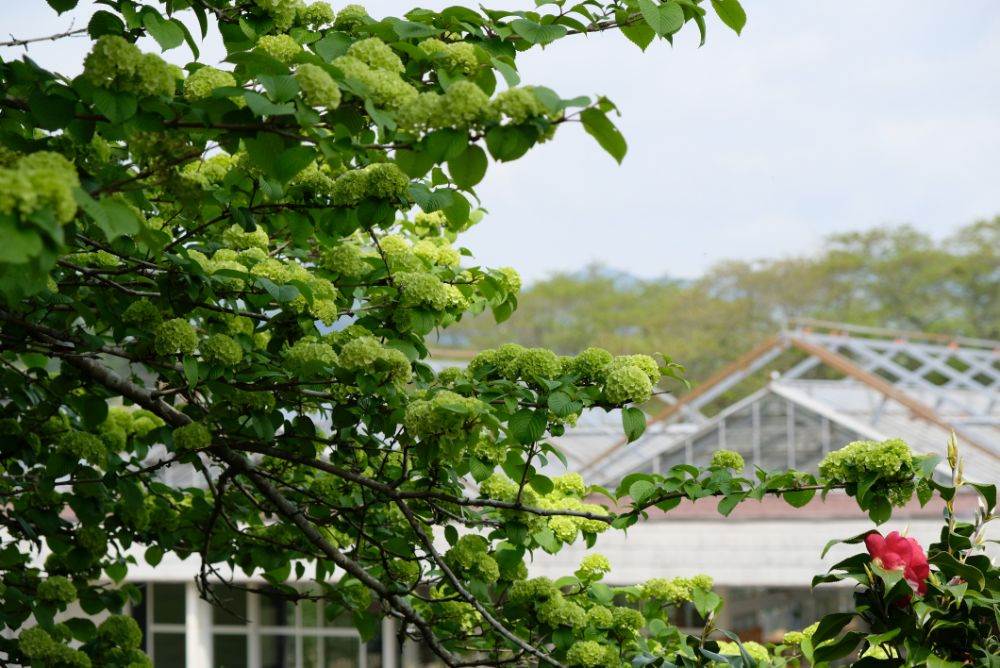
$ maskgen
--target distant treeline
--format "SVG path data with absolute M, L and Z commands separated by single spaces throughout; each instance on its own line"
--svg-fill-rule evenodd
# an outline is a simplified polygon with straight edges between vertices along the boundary
M 715 266 L 701 279 L 690 281 L 636 279 L 595 266 L 579 273 L 557 275 L 523 291 L 516 314 L 498 327 L 488 313 L 448 329 L 441 343 L 474 348 L 491 347 L 510 340 L 528 346 L 542 346 L 570 355 L 590 346 L 601 346 L 613 352 L 664 352 L 687 366 L 689 378 L 698 381 L 776 331 L 789 318 L 809 318 L 1000 340 L 1000 217 L 967 226 L 940 242 L 908 226 L 883 228 L 829 237 L 819 253 L 809 256 L 751 261 L 726 261 Z

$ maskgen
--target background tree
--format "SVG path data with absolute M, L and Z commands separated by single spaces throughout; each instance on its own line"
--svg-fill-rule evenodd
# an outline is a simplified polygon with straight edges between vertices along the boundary
M 615 352 L 665 350 L 684 363 L 690 378 L 697 382 L 778 330 L 788 318 L 811 318 L 864 325 L 993 339 L 1000 339 L 1000 244 L 1000 218 L 968 225 L 940 243 L 910 227 L 888 228 L 831 236 L 817 255 L 773 260 L 722 262 L 698 280 L 642 280 L 595 266 L 577 274 L 556 276 L 528 287 L 520 296 L 518 312 L 500 326 L 482 317 L 464 321 L 441 335 L 446 345 L 480 348 L 510 340 L 572 354 L 596 344 Z

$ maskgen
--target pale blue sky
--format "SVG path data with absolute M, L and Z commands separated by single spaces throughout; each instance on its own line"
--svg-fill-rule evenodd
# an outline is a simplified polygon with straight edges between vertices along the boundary
M 624 114 L 617 121 L 631 147 L 623 165 L 618 167 L 577 125 L 561 128 L 554 139 L 514 163 L 493 166 L 478 191 L 491 215 L 463 239 L 484 265 L 515 265 L 529 281 L 597 261 L 640 276 L 694 277 L 720 259 L 787 256 L 815 251 L 825 234 L 906 222 L 939 237 L 972 220 L 1000 214 L 1000 3 L 993 0 L 965 0 L 945 5 L 927 0 L 770 1 L 745 4 L 750 18 L 742 38 L 711 20 L 707 45 L 699 50 L 693 28 L 673 46 L 655 42 L 645 54 L 618 34 L 576 37 L 519 58 L 524 82 L 548 85 L 565 96 L 606 93 Z M 0 8 L 0 32 L 20 37 L 46 34 L 69 26 L 69 17 L 59 18 L 40 0 Z M 74 74 L 79 71 L 87 40 L 32 46 L 31 53 L 42 65 Z M 384 0 L 365 3 L 373 15 L 400 14 L 409 3 Z M 502 8 L 531 8 L 533 1 L 491 3 Z M 191 56 L 184 47 L 167 54 L 176 62 Z M 455 3 L 447 0 L 420 4 L 434 9 Z M 82 17 L 95 9 L 82 0 Z

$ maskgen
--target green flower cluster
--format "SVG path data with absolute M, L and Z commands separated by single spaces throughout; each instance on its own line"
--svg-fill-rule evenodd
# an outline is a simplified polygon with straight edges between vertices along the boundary
M 127 323 L 143 329 L 152 329 L 161 323 L 162 317 L 158 308 L 152 302 L 147 299 L 141 299 L 130 304 L 126 310 L 122 312 L 122 320 Z
M 267 35 L 260 37 L 256 46 L 267 55 L 287 65 L 291 63 L 295 58 L 302 51 L 302 47 L 291 37 L 285 34 Z
M 524 379 L 525 380 L 558 378 L 562 372 L 562 362 L 556 354 L 544 348 L 534 348 L 528 349 L 518 344 L 503 344 L 497 349 L 488 349 L 480 352 L 469 363 L 469 372 L 474 376 L 486 369 L 492 368 L 501 377 L 510 380 Z
M 495 559 L 489 555 L 489 542 L 480 535 L 471 534 L 460 537 L 454 546 L 446 551 L 444 558 L 449 567 L 466 577 L 472 577 L 488 584 L 493 584 L 499 579 L 500 575 L 499 567 Z
M 334 23 L 334 29 L 342 31 L 351 32 L 357 27 L 365 23 L 368 18 L 367 12 L 363 6 L 356 4 L 349 4 L 341 8 Z
M 418 45 L 425 55 L 435 59 L 439 59 L 445 63 L 448 70 L 460 71 L 468 75 L 472 74 L 479 68 L 479 62 L 476 53 L 476 48 L 473 44 L 465 42 L 456 42 L 448 43 L 436 38 L 422 40 Z
M 180 175 L 186 180 L 199 186 L 204 189 L 210 189 L 222 183 L 226 176 L 236 163 L 233 156 L 225 153 L 218 153 L 206 159 L 187 163 L 180 171 Z
M 126 449 L 129 436 L 136 435 L 142 437 L 164 424 L 159 417 L 145 410 L 137 410 L 121 407 L 110 407 L 107 419 L 97 428 L 97 433 L 108 450 L 114 452 L 121 452 Z
M 800 631 L 791 631 L 784 634 L 782 642 L 786 645 L 800 645 L 805 639 L 811 639 L 813 635 L 818 628 L 820 622 L 816 622 Z
M 262 227 L 258 226 L 251 231 L 247 232 L 240 226 L 235 224 L 228 227 L 223 233 L 222 240 L 226 247 L 232 249 L 241 250 L 253 248 L 259 248 L 266 251 L 268 248 L 270 240 L 266 232 Z
M 346 55 L 355 58 L 371 68 L 399 73 L 403 72 L 405 68 L 401 60 L 390 47 L 377 37 L 371 37 L 354 42 L 348 49 Z
M 743 649 L 756 661 L 761 662 L 769 662 L 771 657 L 766 647 L 755 641 L 742 642 Z M 736 642 L 720 641 L 718 653 L 727 656 L 741 656 L 740 646 Z
M 697 575 L 692 578 L 677 577 L 669 580 L 664 578 L 652 578 L 642 585 L 641 590 L 645 597 L 665 602 L 677 607 L 686 602 L 692 601 L 694 589 L 698 589 L 706 592 L 711 591 L 713 584 L 712 578 L 706 575 Z
M 523 123 L 531 118 L 545 115 L 547 110 L 534 94 L 530 87 L 519 87 L 506 90 L 498 94 L 493 100 L 491 104 L 497 115 L 509 118 L 512 123 L 518 124 Z
M 456 266 L 460 263 L 461 256 L 458 251 L 451 247 L 447 239 L 440 237 L 429 239 L 422 239 L 418 241 L 413 245 L 412 250 L 413 254 L 433 265 L 451 268 Z
M 643 403 L 651 397 L 652 385 L 647 375 L 639 368 L 635 366 L 624 366 L 612 370 L 606 375 L 604 390 L 605 397 L 608 402 L 615 405 L 623 405 L 629 403 Z
M 0 214 L 17 213 L 25 217 L 39 210 L 52 210 L 59 222 L 65 224 L 72 220 L 78 208 L 72 190 L 80 185 L 74 164 L 61 155 L 46 151 L 40 151 L 16 158 L 9 167 L 0 167 Z
M 582 579 L 593 581 L 601 579 L 603 575 L 609 572 L 611 568 L 610 561 L 604 556 L 596 553 L 592 553 L 587 555 L 583 558 L 579 567 L 577 573 L 582 575 Z
M 857 482 L 872 474 L 887 478 L 907 477 L 913 470 L 912 452 L 902 439 L 894 438 L 882 442 L 868 441 L 855 441 L 840 449 L 828 454 L 819 464 L 820 475 L 827 480 L 833 482 Z
M 63 576 L 51 576 L 39 583 L 37 590 L 37 595 L 40 601 L 61 604 L 67 604 L 73 601 L 77 598 L 77 589 L 67 577 Z
M 201 343 L 200 350 L 205 360 L 212 364 L 227 367 L 236 367 L 243 361 L 243 350 L 239 343 L 226 334 L 216 333 Z
M 322 267 L 343 277 L 354 279 L 365 275 L 372 269 L 364 259 L 365 255 L 357 245 L 349 242 L 342 242 L 324 251 L 320 261 Z
M 442 311 L 450 306 L 450 298 L 447 286 L 443 283 L 433 274 L 421 272 L 400 272 L 395 277 L 395 281 L 400 293 L 400 304 L 405 307 L 427 307 L 436 311 Z
M 67 259 L 73 264 L 84 267 L 90 267 L 113 268 L 120 265 L 120 259 L 116 256 L 104 250 L 100 250 L 93 252 L 84 252 L 71 254 Z
M 383 347 L 375 337 L 364 336 L 349 341 L 342 346 L 339 356 L 339 365 L 348 370 L 385 374 L 386 378 L 396 386 L 405 385 L 412 378 L 412 368 L 406 355 L 397 349 Z
M 73 649 L 62 643 L 55 640 L 46 630 L 36 626 L 23 631 L 18 638 L 18 649 L 34 663 L 45 665 L 60 666 L 60 668 L 91 668 L 92 664 L 89 657 L 81 651 Z
M 232 74 L 209 66 L 205 66 L 198 69 L 185 79 L 183 86 L 184 97 L 190 102 L 196 102 L 210 97 L 214 89 L 225 87 L 234 87 L 238 84 Z
M 118 35 L 104 35 L 97 39 L 91 51 L 84 60 L 83 77 L 95 86 L 115 89 L 141 96 L 154 95 L 173 96 L 175 92 L 175 70 L 158 56 L 151 53 L 143 53 L 134 45 Z
M 737 452 L 730 450 L 723 449 L 713 453 L 709 464 L 713 466 L 731 469 L 736 473 L 742 472 L 745 467 L 745 462 L 743 457 Z
M 367 197 L 382 199 L 395 199 L 404 196 L 410 184 L 409 177 L 394 163 L 375 163 L 362 168 L 348 171 L 335 180 L 330 194 L 331 202 L 341 206 L 355 206 Z
M 574 643 L 567 652 L 566 659 L 567 664 L 571 666 L 579 666 L 583 668 L 606 668 L 621 664 L 613 646 L 604 647 L 596 641 L 590 640 L 582 640 Z
M 99 437 L 91 433 L 73 430 L 61 434 L 57 443 L 57 449 L 77 459 L 85 461 L 93 465 L 102 465 L 107 457 L 107 448 Z
M 586 611 L 578 604 L 565 598 L 561 593 L 557 593 L 547 600 L 536 605 L 535 613 L 538 620 L 544 624 L 554 628 L 562 626 L 577 629 L 584 626 L 587 618 Z
M 581 498 L 586 495 L 588 489 L 581 475 L 575 472 L 570 472 L 553 478 L 552 481 L 554 485 L 555 492 L 562 497 L 574 497 Z
M 210 430 L 200 423 L 196 422 L 192 422 L 188 424 L 174 429 L 172 433 L 174 444 L 179 450 L 198 450 L 208 448 L 212 443 L 212 434 Z
M 274 22 L 275 28 L 279 31 L 287 31 L 293 24 L 299 16 L 300 12 L 304 12 L 305 8 L 304 3 L 300 0 L 254 0 L 255 4 L 267 13 Z
M 307 63 L 299 66 L 296 70 L 294 76 L 298 83 L 304 99 L 310 106 L 323 107 L 332 110 L 339 106 L 341 99 L 341 92 L 333 78 L 321 67 L 314 64 Z
M 298 17 L 301 22 L 307 26 L 315 28 L 334 23 L 335 17 L 335 13 L 331 6 L 326 2 L 320 1 L 308 5 L 298 12 Z
M 498 117 L 491 106 L 489 96 L 477 85 L 470 81 L 460 80 L 453 83 L 443 95 L 432 92 L 426 92 L 408 97 L 398 110 L 397 121 L 402 129 L 413 132 L 447 127 L 462 128 L 476 126 L 485 121 L 494 120 Z
M 285 366 L 293 372 L 300 371 L 307 368 L 324 367 L 331 367 L 338 364 L 338 356 L 330 344 L 306 337 L 300 340 L 283 351 Z
M 611 362 L 613 358 L 610 352 L 601 348 L 589 347 L 571 360 L 569 364 L 569 370 L 579 377 L 580 381 L 598 383 L 603 381 L 605 376 L 604 370 Z
M 414 437 L 424 439 L 434 436 L 450 438 L 459 438 L 470 435 L 472 431 L 471 427 L 479 422 L 480 415 L 486 410 L 481 400 L 463 396 L 449 390 L 441 390 L 429 399 L 419 399 L 411 402 L 407 407 L 403 423 L 408 432 Z
M 156 328 L 154 342 L 155 349 L 159 355 L 166 356 L 177 354 L 185 354 L 193 352 L 198 344 L 197 333 L 193 325 L 183 318 L 174 318 L 163 322 Z
M 377 38 L 369 38 L 353 43 L 345 55 L 335 58 L 331 64 L 339 69 L 348 79 L 352 79 L 360 83 L 367 89 L 368 95 L 376 105 L 392 109 L 398 109 L 419 96 L 417 90 L 401 78 L 400 74 L 405 69 L 400 59 L 390 47 Z

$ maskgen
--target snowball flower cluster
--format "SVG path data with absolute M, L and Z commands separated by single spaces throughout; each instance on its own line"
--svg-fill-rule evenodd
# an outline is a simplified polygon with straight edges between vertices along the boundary
M 157 353 L 163 356 L 178 354 L 186 354 L 194 351 L 198 344 L 198 338 L 194 326 L 186 320 L 179 318 L 174 318 L 163 322 L 155 329 L 154 345 Z
M 174 429 L 172 433 L 174 444 L 179 450 L 197 450 L 206 448 L 210 446 L 212 442 L 212 433 L 203 425 L 197 422 L 193 422 L 186 425 Z
M 745 466 L 745 462 L 743 456 L 734 451 L 725 449 L 714 452 L 711 458 L 710 465 L 730 469 L 737 473 L 743 472 Z
M 266 35 L 260 38 L 257 43 L 257 47 L 267 55 L 285 64 L 290 64 L 302 50 L 301 46 L 289 35 L 280 34 L 278 35 Z
M 143 53 L 134 45 L 118 35 L 104 35 L 97 39 L 91 51 L 85 58 L 83 77 L 96 86 L 115 89 L 141 96 L 152 95 L 173 96 L 175 91 L 175 71 L 157 55 L 150 53 Z
M 339 106 L 341 99 L 341 92 L 335 81 L 322 67 L 309 63 L 298 66 L 294 76 L 302 92 L 303 97 L 307 104 L 318 107 L 324 107 L 331 110 Z
M 232 74 L 209 66 L 200 68 L 185 79 L 183 86 L 183 92 L 186 99 L 190 102 L 194 102 L 208 98 L 215 89 L 225 87 L 236 87 L 236 81 Z
M 343 206 L 354 206 L 366 198 L 392 199 L 404 196 L 410 184 L 409 177 L 394 163 L 375 163 L 362 168 L 348 171 L 335 180 L 330 194 L 332 203 Z
M 18 213 L 25 217 L 36 211 L 48 209 L 52 211 L 59 222 L 65 224 L 72 220 L 78 208 L 72 190 L 79 185 L 79 179 L 74 165 L 59 153 L 40 151 L 17 158 L 9 167 L 0 167 L 0 213 Z
M 500 92 L 492 101 L 492 107 L 498 114 L 510 119 L 512 123 L 518 124 L 523 123 L 531 118 L 544 115 L 547 111 L 545 107 L 538 99 L 529 87 L 516 87 Z

